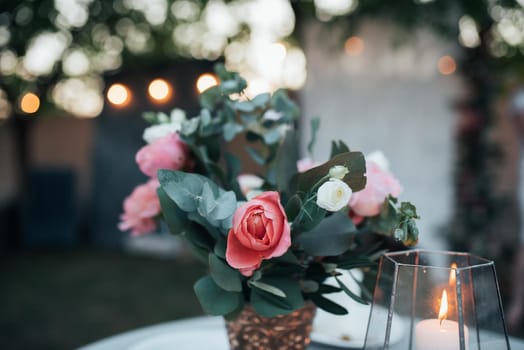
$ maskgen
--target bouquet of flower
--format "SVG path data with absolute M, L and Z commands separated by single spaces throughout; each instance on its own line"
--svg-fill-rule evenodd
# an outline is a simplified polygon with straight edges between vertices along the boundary
M 417 242 L 418 233 L 414 219 L 418 218 L 415 207 L 409 203 L 398 203 L 396 197 L 401 193 L 401 186 L 387 169 L 387 162 L 383 155 L 376 153 L 365 158 L 362 153 L 352 151 L 341 141 L 333 141 L 330 159 L 321 164 L 299 158 L 298 141 L 294 126 L 299 114 L 297 106 L 282 90 L 248 99 L 243 92 L 247 84 L 240 76 L 218 65 L 215 70 L 221 82 L 202 93 L 200 114 L 188 119 L 183 111 L 176 109 L 169 116 L 163 113 L 148 113 L 144 116 L 152 125 L 144 131 L 144 140 L 148 143 L 135 156 L 141 171 L 152 178 L 145 184 L 138 186 L 125 201 L 119 228 L 137 235 L 153 231 L 159 219 L 164 220 L 172 233 L 181 236 L 200 259 L 209 265 L 209 274 L 196 282 L 194 290 L 204 310 L 211 315 L 233 316 L 249 303 L 259 315 L 270 317 L 289 313 L 303 306 L 305 300 L 310 300 L 319 307 L 335 314 L 344 314 L 348 310 L 324 297 L 326 293 L 343 291 L 359 302 L 366 302 L 345 286 L 339 276 L 341 270 L 371 266 L 377 249 L 363 250 L 359 243 L 366 233 L 376 233 L 392 237 L 410 246 Z M 244 174 L 240 157 L 226 146 L 237 137 L 245 138 L 245 156 L 253 159 L 259 166 L 258 174 Z M 319 120 L 313 120 L 309 153 L 314 145 Z M 324 283 L 328 277 L 334 277 L 339 286 Z

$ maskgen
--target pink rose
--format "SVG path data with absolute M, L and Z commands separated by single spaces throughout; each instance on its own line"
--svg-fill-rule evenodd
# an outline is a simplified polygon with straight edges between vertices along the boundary
M 239 270 L 245 276 L 251 276 L 256 269 L 260 266 L 262 260 L 283 255 L 291 245 L 290 227 L 284 210 L 280 202 L 280 197 L 278 192 L 273 191 L 265 192 L 249 201 L 238 207 L 233 216 L 233 225 L 228 234 L 226 254 L 226 259 L 229 265 Z
M 136 161 L 141 171 L 145 174 L 151 177 L 156 177 L 158 169 L 164 169 L 177 170 L 181 169 L 186 165 L 188 158 L 188 149 L 185 143 L 182 142 L 177 133 L 171 133 L 169 135 L 159 138 L 152 143 L 141 148 L 136 155 Z
M 318 163 L 313 161 L 312 159 L 308 158 L 303 158 L 297 161 L 297 169 L 299 173 L 302 173 L 307 171 L 316 166 L 321 165 Z
M 131 235 L 136 236 L 151 232 L 155 229 L 157 225 L 154 218 L 160 213 L 161 209 L 156 190 L 159 186 L 159 182 L 155 179 L 151 179 L 147 183 L 137 186 L 129 196 L 125 200 L 123 205 L 124 213 L 120 216 L 121 221 L 117 227 L 122 231 L 131 230 Z
M 353 193 L 349 203 L 356 220 L 359 217 L 368 217 L 378 215 L 385 200 L 390 195 L 398 197 L 402 190 L 400 183 L 398 181 L 392 174 L 378 166 L 375 162 L 369 160 L 366 162 L 367 174 L 366 172 L 367 182 L 365 188 L 361 191 Z

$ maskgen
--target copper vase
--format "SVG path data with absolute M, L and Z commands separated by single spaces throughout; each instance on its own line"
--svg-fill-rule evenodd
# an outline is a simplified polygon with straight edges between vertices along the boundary
M 305 306 L 287 315 L 281 315 L 269 318 L 258 315 L 250 305 L 246 306 L 238 316 L 233 320 L 226 322 L 227 332 L 231 350 L 304 350 L 310 342 L 310 335 L 312 328 L 313 319 L 315 315 L 316 309 L 315 305 L 307 302 Z

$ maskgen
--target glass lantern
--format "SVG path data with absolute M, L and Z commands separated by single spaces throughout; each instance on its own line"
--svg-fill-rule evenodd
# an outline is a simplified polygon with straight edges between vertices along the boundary
M 504 319 L 494 262 L 465 253 L 412 250 L 385 254 L 381 259 L 367 331 L 364 349 L 454 350 L 510 349 Z

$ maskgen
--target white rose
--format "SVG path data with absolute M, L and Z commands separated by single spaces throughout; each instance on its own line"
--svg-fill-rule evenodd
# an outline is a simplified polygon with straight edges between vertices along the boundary
M 332 178 L 334 178 L 342 180 L 349 172 L 349 170 L 344 166 L 340 165 L 336 165 L 332 167 L 331 167 L 329 171 L 329 176 Z
M 389 161 L 381 151 L 374 151 L 365 157 L 366 161 L 369 161 L 374 163 L 381 169 L 385 171 L 389 171 Z
M 319 207 L 332 212 L 338 211 L 348 204 L 352 194 L 351 188 L 344 182 L 336 178 L 332 178 L 320 186 L 317 192 L 317 202 L 316 202 Z

